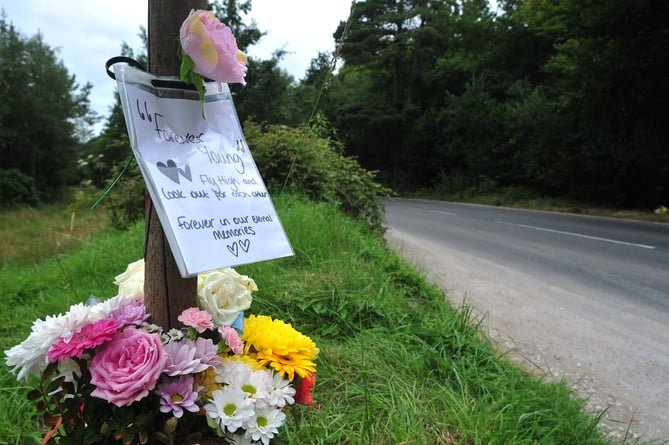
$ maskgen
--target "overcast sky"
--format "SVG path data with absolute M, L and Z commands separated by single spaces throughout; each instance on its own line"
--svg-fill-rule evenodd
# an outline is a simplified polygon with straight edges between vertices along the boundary
M 104 65 L 109 58 L 120 55 L 121 42 L 125 42 L 138 51 L 142 47 L 138 34 L 141 25 L 147 26 L 147 0 L 0 0 L 0 9 L 4 10 L 7 21 L 12 23 L 20 33 L 26 36 L 33 36 L 39 31 L 47 45 L 58 50 L 58 56 L 80 84 L 93 83 L 93 89 L 90 96 L 92 107 L 106 118 L 114 99 L 115 82 L 106 75 Z M 247 20 L 255 19 L 260 30 L 268 31 L 259 44 L 249 49 L 249 55 L 263 59 L 268 59 L 276 49 L 282 48 L 290 53 L 284 59 L 282 67 L 297 79 L 301 79 L 311 60 L 321 51 L 333 51 L 335 45 L 332 35 L 340 21 L 347 19 L 351 4 L 351 0 L 252 0 L 252 11 Z

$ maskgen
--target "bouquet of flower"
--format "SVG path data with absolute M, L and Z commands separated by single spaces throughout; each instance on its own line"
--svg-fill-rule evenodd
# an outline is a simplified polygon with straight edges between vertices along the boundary
M 286 418 L 284 410 L 295 403 L 311 405 L 311 389 L 315 381 L 315 363 L 319 350 L 311 339 L 284 322 L 267 316 L 242 315 L 251 305 L 253 291 L 258 291 L 254 280 L 229 268 L 198 275 L 198 306 L 186 310 L 178 317 L 184 328 L 167 330 L 150 323 L 143 300 L 144 264 L 141 260 L 129 265 L 124 273 L 115 278 L 120 294 L 105 301 L 73 305 L 66 313 L 35 321 L 27 340 L 5 352 L 6 362 L 21 380 L 39 376 L 39 386 L 28 395 L 44 413 L 45 423 L 50 429 L 42 443 L 81 444 L 192 444 L 196 443 L 269 444 Z

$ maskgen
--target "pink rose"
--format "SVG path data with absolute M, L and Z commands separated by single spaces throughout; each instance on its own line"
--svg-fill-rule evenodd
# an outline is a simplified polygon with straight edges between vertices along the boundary
M 158 334 L 152 334 L 132 328 L 128 328 L 115 334 L 110 341 L 104 344 L 93 358 L 90 366 L 91 382 L 96 388 L 91 395 L 103 399 L 120 407 L 130 404 L 147 396 L 154 387 L 164 368 L 168 357 L 165 351 Z
M 192 71 L 217 82 L 245 84 L 244 76 L 247 70 L 246 66 L 247 56 L 237 48 L 236 41 L 230 29 L 218 20 L 211 11 L 199 10 L 191 10 L 190 14 L 183 23 L 180 29 L 180 39 L 183 53 L 191 59 L 195 65 Z
M 186 326 L 194 328 L 198 333 L 202 333 L 206 330 L 214 327 L 212 316 L 208 312 L 195 308 L 188 308 L 182 312 L 182 314 L 178 316 L 178 320 Z

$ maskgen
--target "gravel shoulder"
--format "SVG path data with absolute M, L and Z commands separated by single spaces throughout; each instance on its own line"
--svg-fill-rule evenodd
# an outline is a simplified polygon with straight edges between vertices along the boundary
M 641 442 L 669 443 L 669 345 L 648 332 L 668 332 L 667 323 L 643 316 L 637 312 L 598 304 L 587 298 L 588 288 L 566 291 L 558 284 L 542 283 L 522 271 L 471 256 L 465 252 L 437 247 L 429 241 L 391 228 L 385 233 L 389 244 L 409 261 L 424 271 L 430 280 L 443 288 L 452 304 L 457 307 L 463 303 L 472 308 L 475 314 L 483 319 L 482 325 L 493 342 L 510 357 L 533 372 L 555 379 L 564 379 L 575 389 L 577 396 L 588 399 L 588 408 L 594 412 L 606 411 L 602 425 L 607 432 L 617 438 L 640 438 Z

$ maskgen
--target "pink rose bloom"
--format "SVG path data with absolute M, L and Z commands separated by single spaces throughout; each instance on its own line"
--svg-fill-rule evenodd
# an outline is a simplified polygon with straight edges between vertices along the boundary
M 103 319 L 83 327 L 80 332 L 73 334 L 71 339 L 68 342 L 61 338 L 58 342 L 52 345 L 48 352 L 47 356 L 50 361 L 54 361 L 65 358 L 76 357 L 80 357 L 85 349 L 92 349 L 110 340 L 112 336 L 120 327 L 120 323 L 115 319 Z
M 182 312 L 182 314 L 178 316 L 178 320 L 186 326 L 194 328 L 198 333 L 202 333 L 206 330 L 214 327 L 212 316 L 208 312 L 195 308 L 188 308 Z
M 244 342 L 240 339 L 239 335 L 235 329 L 227 326 L 222 326 L 218 330 L 226 344 L 230 347 L 234 354 L 241 355 L 244 347 Z
M 116 333 L 98 352 L 93 358 L 90 366 L 91 382 L 96 388 L 91 395 L 114 404 L 120 407 L 128 405 L 147 396 L 154 387 L 164 368 L 168 357 L 158 334 L 152 334 L 133 328 L 128 328 Z
M 217 82 L 245 84 L 244 76 L 247 70 L 246 65 L 247 59 L 245 54 L 238 50 L 236 41 L 230 29 L 218 20 L 211 11 L 201 10 L 191 10 L 190 14 L 183 23 L 180 29 L 180 39 L 183 53 L 191 58 L 195 66 L 192 71 Z

